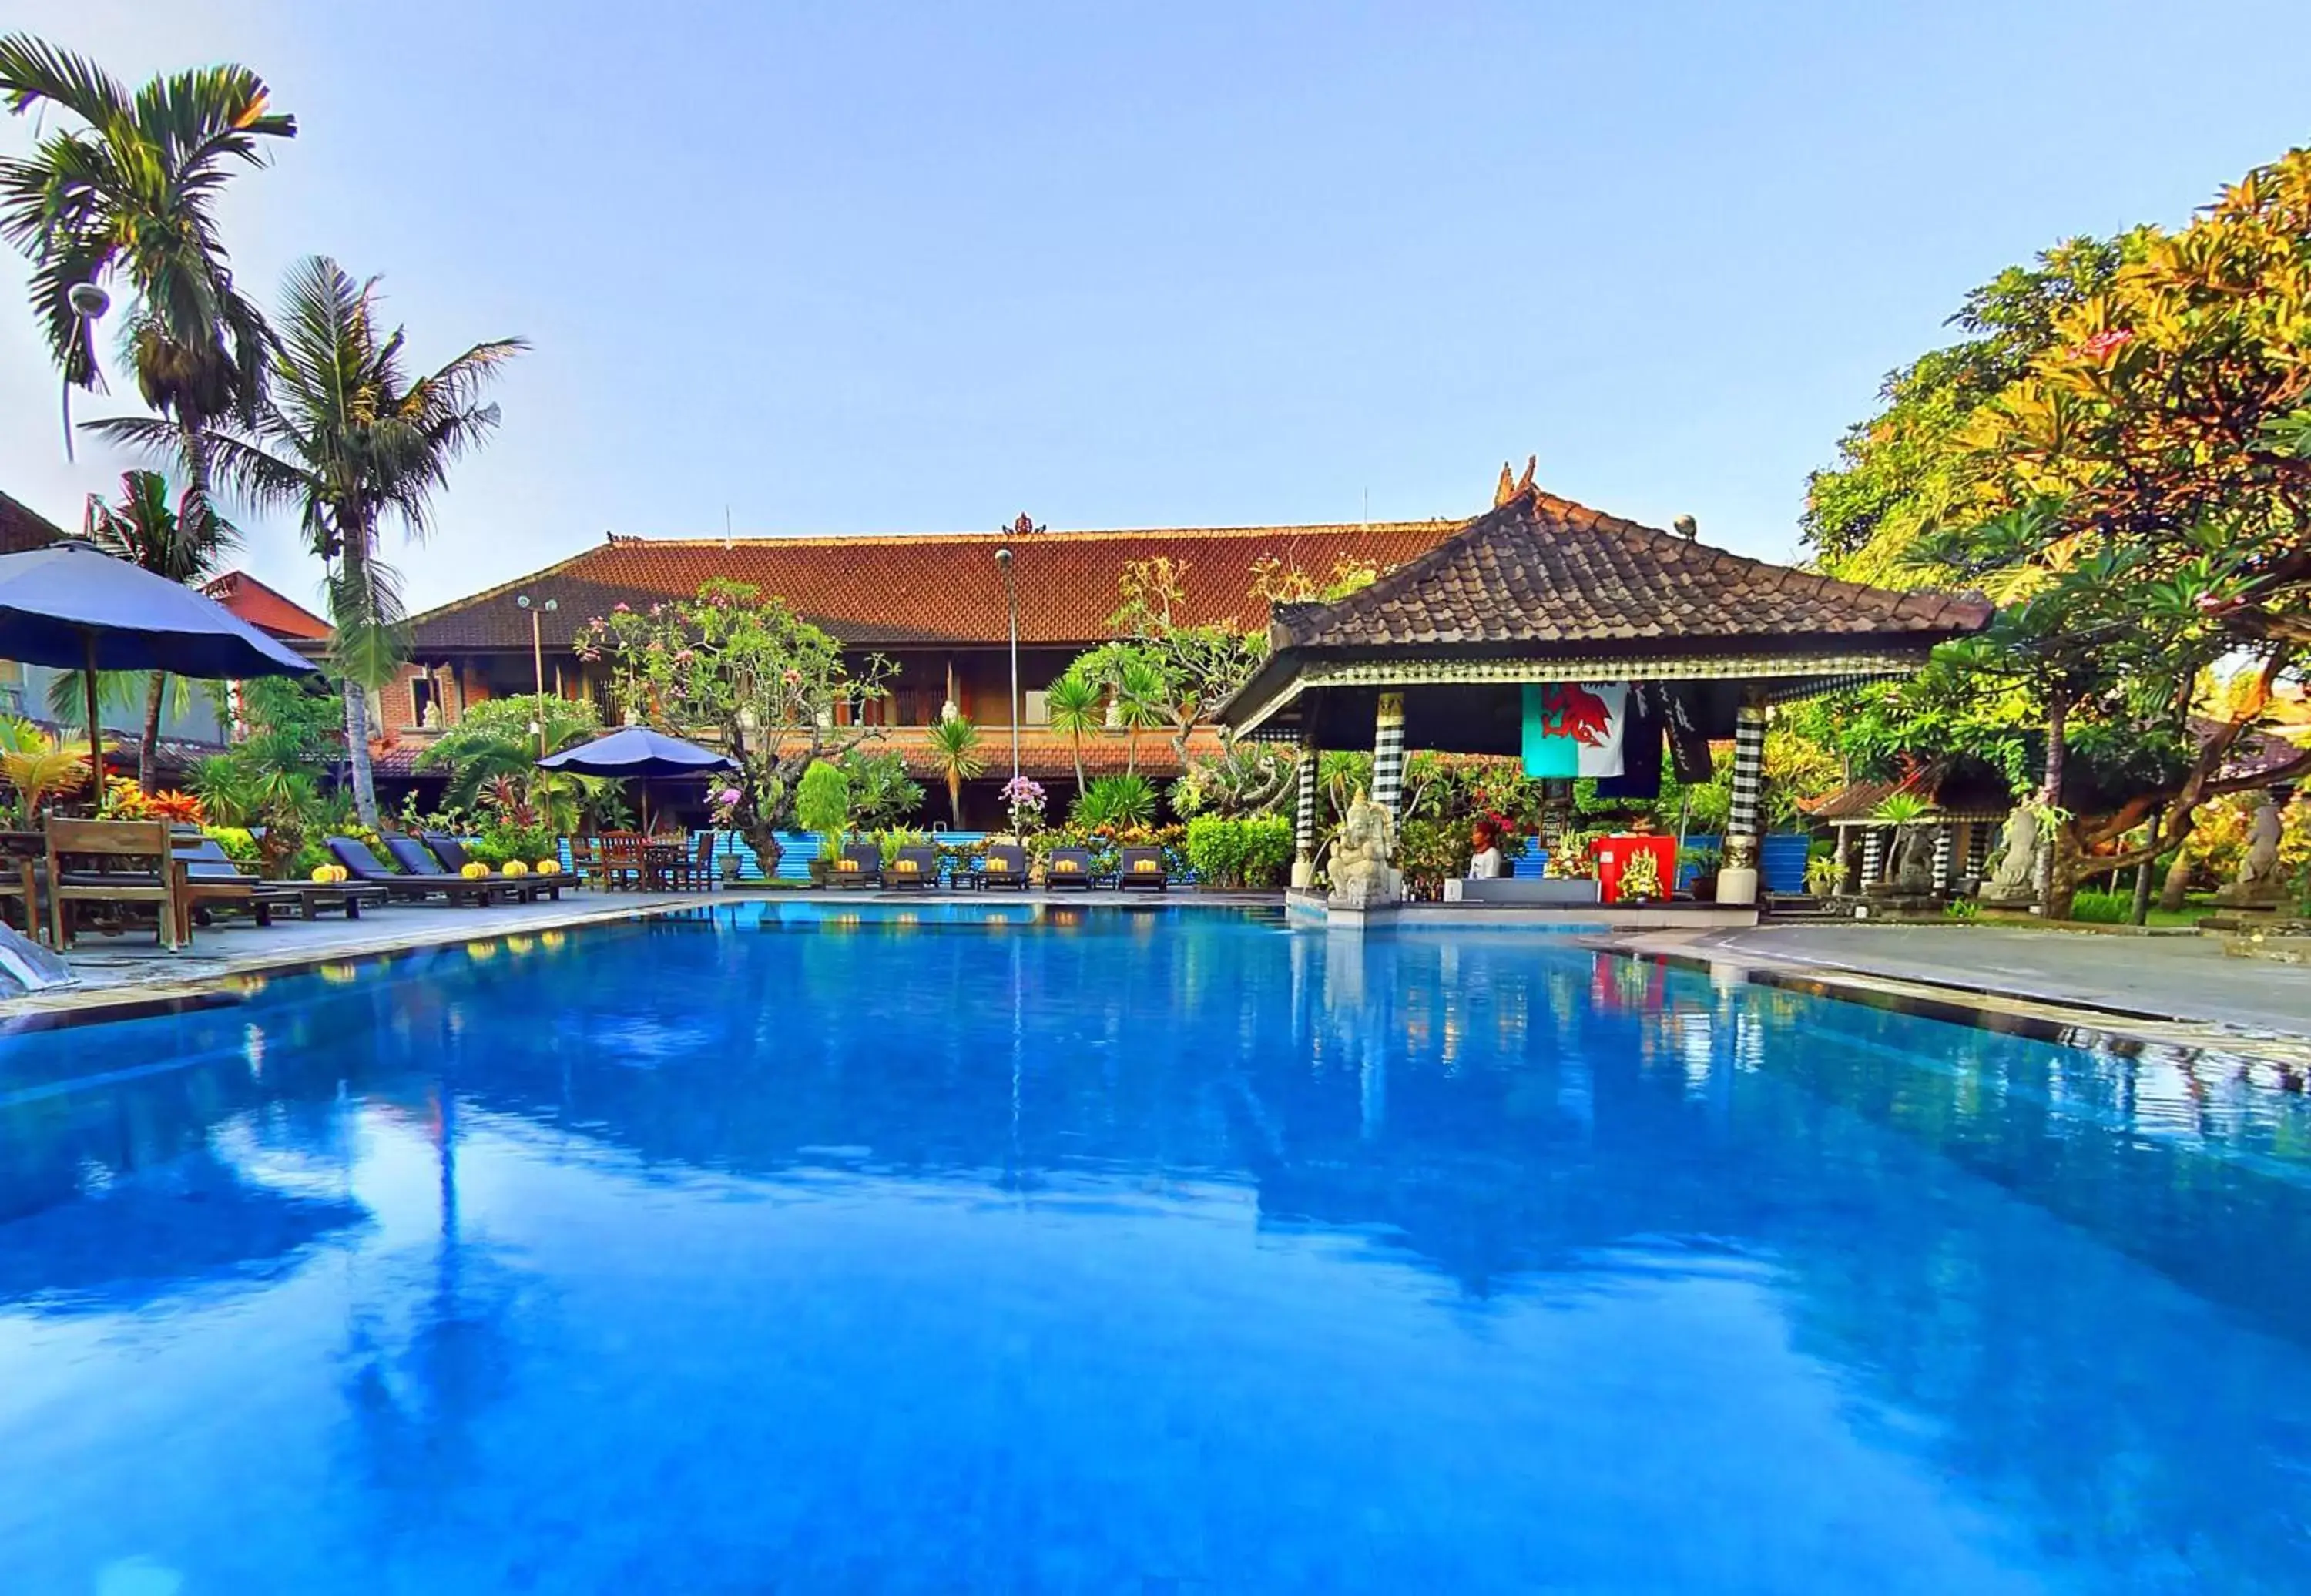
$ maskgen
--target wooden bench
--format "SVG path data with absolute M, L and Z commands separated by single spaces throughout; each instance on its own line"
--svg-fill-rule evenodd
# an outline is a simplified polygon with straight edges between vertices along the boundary
M 170 831 L 167 822 L 114 822 L 50 817 L 46 829 L 52 946 L 61 951 L 73 946 L 76 905 L 89 903 L 151 904 L 156 911 L 160 944 L 173 952 L 183 945 L 186 917 L 184 866 L 173 857 Z

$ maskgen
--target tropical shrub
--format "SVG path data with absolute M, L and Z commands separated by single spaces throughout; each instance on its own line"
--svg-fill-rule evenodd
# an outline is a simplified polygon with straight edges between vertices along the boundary
M 836 762 L 849 781 L 850 821 L 861 829 L 873 830 L 892 826 L 918 812 L 925 798 L 925 789 L 908 775 L 903 755 L 892 750 L 873 750 L 862 746 L 844 750 Z
M 62 748 L 55 739 L 29 721 L 9 721 L 0 732 L 0 776 L 14 792 L 22 822 L 33 824 L 50 798 L 77 789 L 88 782 L 88 755 Z
M 847 775 L 838 764 L 824 759 L 815 761 L 803 773 L 797 786 L 794 803 L 796 818 L 803 828 L 818 834 L 822 856 L 830 859 L 838 857 L 850 816 L 850 791 Z
M 1295 857 L 1293 822 L 1280 815 L 1234 819 L 1201 815 L 1190 821 L 1185 830 L 1185 855 L 1199 881 L 1208 885 L 1258 889 L 1281 885 Z
M 1441 895 L 1443 882 L 1465 876 L 1472 850 L 1469 827 L 1419 819 L 1408 819 L 1399 827 L 1398 865 L 1404 876 L 1407 892 L 1411 896 L 1432 899 Z
M 558 855 L 559 835 L 551 825 L 535 820 L 524 825 L 499 820 L 491 824 L 465 846 L 473 859 L 495 868 L 517 860 L 528 864 Z
M 1152 825 L 1156 815 L 1157 799 L 1154 786 L 1144 777 L 1130 773 L 1095 779 L 1074 805 L 1070 818 L 1075 825 L 1087 828 Z
M 222 850 L 236 864 L 247 868 L 259 868 L 262 863 L 262 856 L 257 837 L 247 828 L 209 824 L 203 827 L 204 835 L 217 842 Z

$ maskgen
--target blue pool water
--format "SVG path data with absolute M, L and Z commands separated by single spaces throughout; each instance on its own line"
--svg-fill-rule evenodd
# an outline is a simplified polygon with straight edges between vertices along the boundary
M 1032 913 L 1012 906 L 829 917 L 734 909 L 283 977 L 235 1004 L 0 1040 L 0 1588 L 13 1596 L 388 1592 L 1272 1592 L 2289 1591 L 2311 1586 L 2311 1118 L 2266 1068 L 2069 1048 L 1496 935 L 1345 940 L 1196 909 Z

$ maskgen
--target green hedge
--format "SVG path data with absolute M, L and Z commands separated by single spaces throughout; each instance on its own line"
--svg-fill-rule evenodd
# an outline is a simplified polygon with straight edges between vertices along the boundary
M 1205 815 L 1189 821 L 1183 850 L 1200 884 L 1221 887 L 1263 888 L 1282 885 L 1295 857 L 1293 822 L 1280 815 L 1233 819 Z

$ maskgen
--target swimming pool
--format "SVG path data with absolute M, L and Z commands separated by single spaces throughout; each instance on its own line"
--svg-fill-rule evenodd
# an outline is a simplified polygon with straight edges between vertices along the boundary
M 711 911 L 283 977 L 233 1004 L 0 1041 L 0 1589 L 31 1593 L 658 1592 L 1965 1592 L 2300 1589 L 2311 1548 L 2311 1116 L 2263 1069 L 2056 1045 L 1496 934 L 1328 939 L 1268 918 L 1190 908 L 1036 911 L 1006 906 Z

